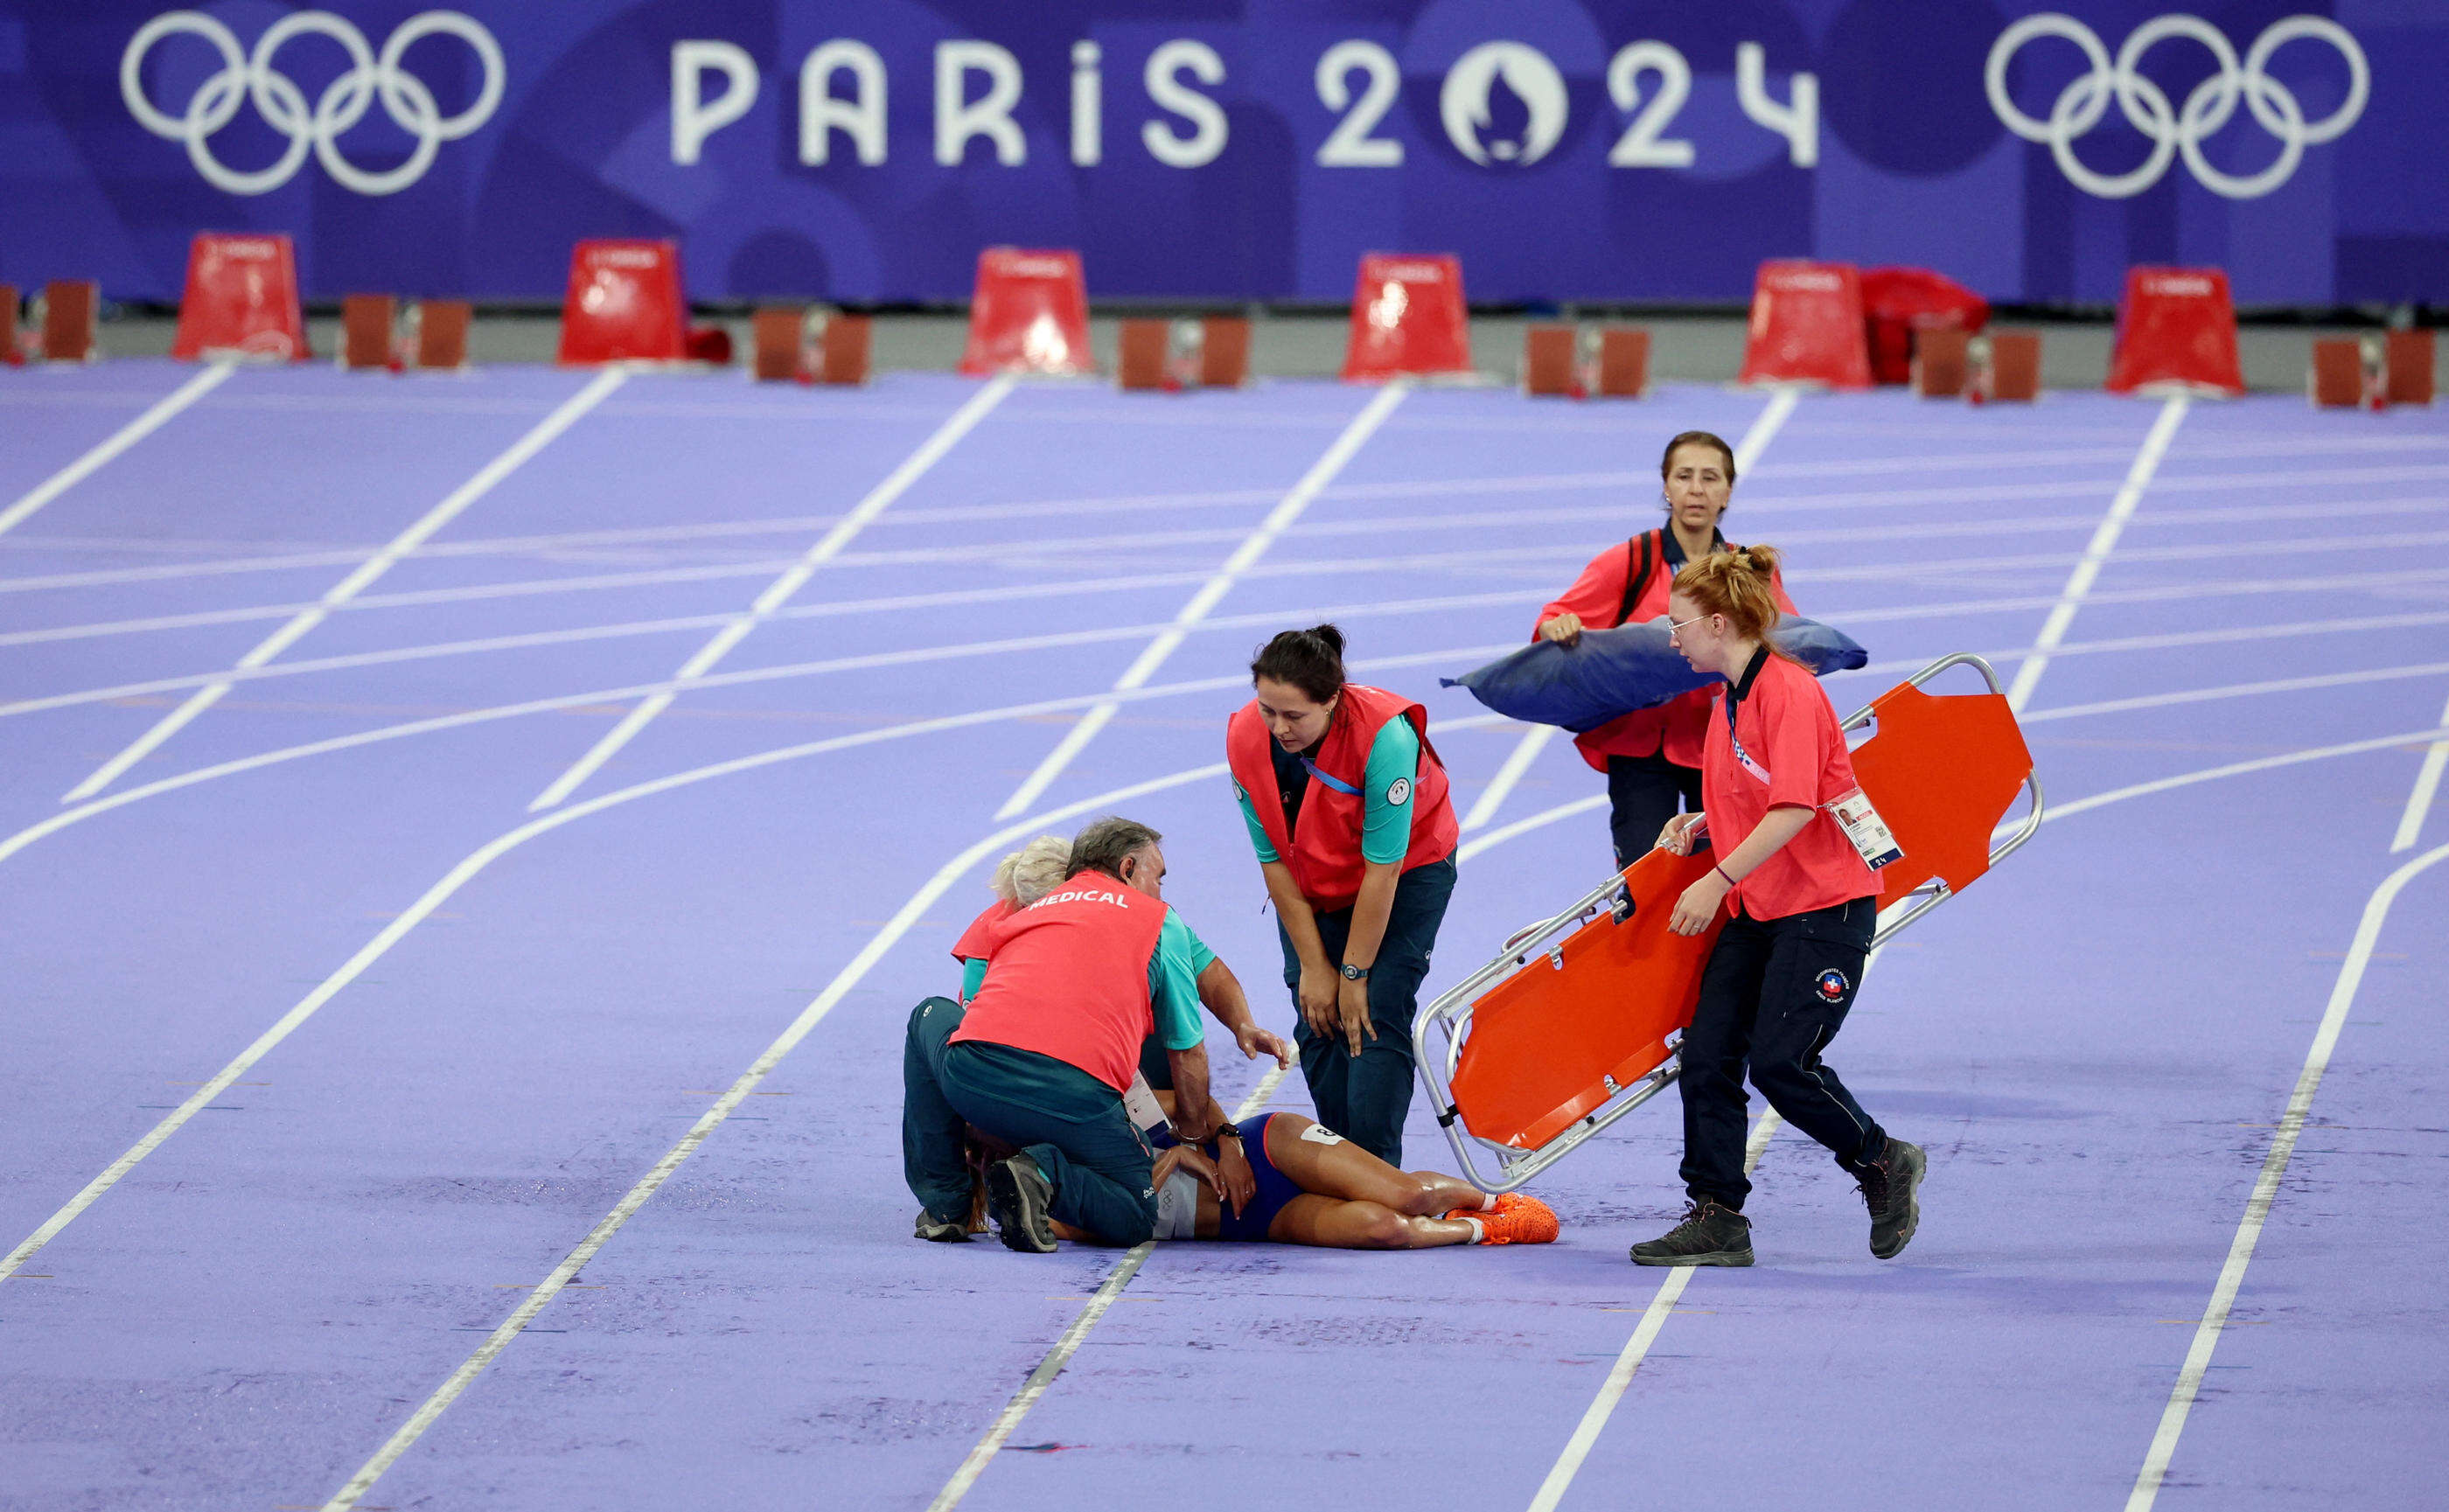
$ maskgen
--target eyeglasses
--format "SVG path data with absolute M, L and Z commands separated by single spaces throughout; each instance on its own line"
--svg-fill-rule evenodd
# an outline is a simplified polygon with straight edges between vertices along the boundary
M 1685 627 L 1701 622 L 1712 617 L 1708 614 L 1705 614 L 1681 622 L 1670 622 L 1668 627 L 1671 633 L 1678 631 Z

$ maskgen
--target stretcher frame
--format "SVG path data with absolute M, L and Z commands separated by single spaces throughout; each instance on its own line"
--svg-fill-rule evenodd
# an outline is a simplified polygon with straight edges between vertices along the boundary
M 1498 986 L 1545 958 L 1562 972 L 1566 941 L 1586 928 L 1623 924 L 1636 908 L 1624 874 L 1617 872 L 1556 914 L 1525 927 L 1507 939 L 1496 958 L 1444 993 L 1421 1012 L 1416 1026 L 1416 1068 L 1467 1180 L 1487 1193 L 1515 1191 L 1607 1127 L 1666 1089 L 1680 1073 L 1680 1030 L 1666 1041 L 1667 1057 L 1655 1069 L 1620 1086 L 1612 1076 L 1603 1078 L 1607 1099 L 1533 1147 L 1516 1147 L 1472 1133 L 1452 1091 L 1475 1007 Z M 1875 949 L 1959 891 L 1936 874 L 1883 907 L 1871 943 Z M 1999 679 L 1986 659 L 1959 652 L 1935 660 L 1841 722 L 1848 734 L 1873 722 L 1888 700 L 1960 664 L 1977 669 L 1993 696 L 2003 696 Z M 2014 832 L 1989 849 L 1987 864 L 1993 866 L 2027 843 L 2042 823 L 2044 801 L 2041 786 L 2028 765 L 2019 787 L 2030 810 Z M 1495 1171 L 1483 1170 L 1479 1152 L 1494 1154 Z

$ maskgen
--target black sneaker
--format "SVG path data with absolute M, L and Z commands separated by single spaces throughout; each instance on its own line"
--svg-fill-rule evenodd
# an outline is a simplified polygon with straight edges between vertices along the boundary
M 1749 1267 L 1754 1261 L 1747 1218 L 1709 1198 L 1694 1199 L 1677 1226 L 1662 1237 L 1632 1246 L 1629 1255 L 1634 1264 L 1646 1266 L 1699 1266 Z
M 1856 1174 L 1871 1217 L 1870 1253 L 1879 1259 L 1892 1258 L 1904 1249 L 1917 1232 L 1919 1220 L 1917 1191 L 1926 1169 L 1925 1153 L 1919 1146 L 1890 1137 L 1880 1158 L 1857 1169 Z
M 916 1237 L 927 1241 L 943 1243 L 967 1242 L 970 1234 L 966 1222 L 955 1220 L 944 1220 L 936 1218 L 923 1209 L 918 1213 L 916 1222 Z
M 1052 1194 L 1051 1184 L 1029 1155 L 1019 1154 L 987 1167 L 989 1205 L 1002 1242 L 1012 1250 L 1027 1253 L 1055 1253 L 1057 1244 L 1048 1212 Z

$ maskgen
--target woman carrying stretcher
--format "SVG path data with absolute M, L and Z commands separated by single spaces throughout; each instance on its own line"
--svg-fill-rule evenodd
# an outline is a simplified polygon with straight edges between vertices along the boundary
M 1670 439 L 1660 462 L 1667 523 L 1600 551 L 1567 590 L 1538 613 L 1535 636 L 1572 645 L 1585 629 L 1608 629 L 1654 620 L 1667 612 L 1670 582 L 1685 565 L 1726 547 L 1719 526 L 1737 477 L 1732 450 L 1716 434 L 1694 430 Z M 1574 737 L 1586 762 L 1608 776 L 1616 865 L 1622 869 L 1649 849 L 1662 824 L 1682 807 L 1698 808 L 1701 800 L 1701 746 L 1714 695 L 1702 688 L 1679 696 L 1663 705 L 1634 711 Z M 1774 573 L 1769 586 L 1780 611 L 1796 612 Z
M 1885 1134 L 1820 1058 L 1852 1005 L 1875 926 L 1880 883 L 1827 807 L 1858 790 L 1840 719 L 1810 672 L 1777 652 L 1767 638 L 1778 618 L 1772 548 L 1733 546 L 1688 564 L 1675 574 L 1669 604 L 1673 643 L 1695 670 L 1723 677 L 1727 684 L 1713 706 L 1702 753 L 1703 811 L 1668 819 L 1656 844 L 1687 855 L 1704 825 L 1718 863 L 1677 900 L 1668 927 L 1681 935 L 1701 934 L 1725 909 L 1729 915 L 1710 952 L 1681 1053 L 1685 1149 L 1681 1171 L 1691 1204 L 1671 1233 L 1631 1248 L 1635 1264 L 1750 1266 L 1754 1258 L 1743 1205 L 1751 1186 L 1744 1171 L 1745 1074 L 1784 1120 L 1823 1144 L 1858 1180 L 1870 1213 L 1872 1254 L 1888 1259 L 1903 1250 L 1919 1224 L 1916 1192 L 1926 1165 L 1922 1149 Z
M 1225 745 L 1236 794 L 1278 918 L 1286 982 L 1300 1014 L 1294 1037 L 1319 1118 L 1390 1166 L 1400 1166 L 1402 1133 L 1411 1097 L 1417 997 L 1454 884 L 1458 826 L 1448 798 L 1448 775 L 1427 737 L 1425 709 L 1395 693 L 1345 680 L 1340 631 L 1328 624 L 1278 634 L 1259 651 L 1251 665 L 1255 698 L 1229 719 Z

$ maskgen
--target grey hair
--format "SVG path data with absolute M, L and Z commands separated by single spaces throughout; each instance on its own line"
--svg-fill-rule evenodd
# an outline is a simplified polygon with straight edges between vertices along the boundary
M 1162 835 L 1147 825 L 1109 814 L 1090 821 L 1078 832 L 1071 843 L 1066 879 L 1092 871 L 1120 879 L 1120 864 L 1131 853 L 1161 841 Z
M 995 896 L 1016 907 L 1026 907 L 1046 895 L 1066 880 L 1073 844 L 1060 835 L 1042 834 L 1002 859 L 994 871 L 992 885 Z

